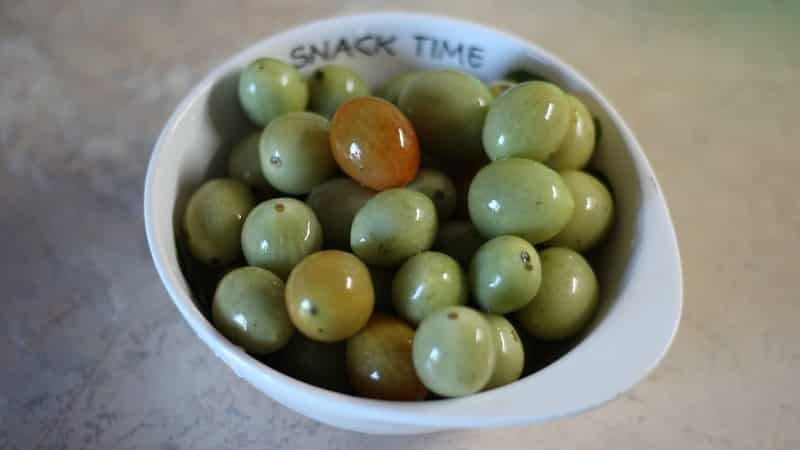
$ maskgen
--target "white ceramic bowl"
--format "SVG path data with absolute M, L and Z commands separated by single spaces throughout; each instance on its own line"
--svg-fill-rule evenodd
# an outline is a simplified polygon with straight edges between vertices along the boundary
M 643 150 L 620 116 L 598 90 L 564 62 L 528 42 L 487 27 L 445 17 L 399 13 L 381 13 L 334 18 L 299 26 L 256 43 L 222 64 L 191 90 L 170 118 L 156 144 L 149 164 L 144 195 L 144 211 L 148 242 L 157 271 L 172 300 L 193 330 L 235 373 L 281 404 L 321 422 L 356 431 L 393 434 L 419 433 L 451 428 L 490 427 L 539 422 L 585 411 L 617 397 L 646 376 L 663 357 L 677 331 L 682 305 L 682 277 L 676 238 L 664 198 Z M 236 89 L 238 71 L 250 61 L 264 55 L 303 64 L 304 73 L 324 63 L 334 62 L 352 67 L 375 86 L 410 68 L 450 67 L 467 71 L 485 80 L 496 80 L 509 69 L 523 67 L 544 75 L 583 100 L 602 123 L 602 139 L 593 165 L 608 176 L 617 200 L 617 225 L 596 267 L 601 283 L 603 307 L 579 344 L 550 366 L 507 386 L 463 398 L 413 403 L 400 403 L 357 398 L 328 391 L 295 380 L 264 365 L 224 338 L 197 309 L 177 260 L 175 232 L 188 195 L 213 171 L 222 149 L 244 132 L 245 119 L 238 107 Z

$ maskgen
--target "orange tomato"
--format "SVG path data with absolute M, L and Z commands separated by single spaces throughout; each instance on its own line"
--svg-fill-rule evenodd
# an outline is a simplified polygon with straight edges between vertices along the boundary
M 420 163 L 420 152 L 417 136 L 410 122 L 397 107 L 385 100 L 375 97 L 360 97 L 349 101 L 340 106 L 332 118 L 330 128 L 330 144 L 335 159 L 342 171 L 361 184 L 375 190 L 384 190 L 406 185 L 416 177 Z

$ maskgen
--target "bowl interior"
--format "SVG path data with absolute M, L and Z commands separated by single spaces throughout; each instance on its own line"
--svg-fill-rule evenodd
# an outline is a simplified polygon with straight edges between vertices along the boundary
M 464 426 L 502 424 L 547 419 L 583 410 L 609 400 L 642 378 L 662 357 L 674 335 L 680 314 L 682 292 L 679 255 L 666 205 L 651 168 L 634 137 L 601 94 L 572 69 L 544 51 L 514 37 L 478 25 L 440 17 L 404 14 L 375 14 L 332 19 L 298 27 L 258 43 L 225 62 L 196 87 L 179 106 L 156 144 L 146 180 L 145 210 L 148 239 L 156 266 L 173 300 L 199 336 L 239 374 L 286 405 L 302 411 L 302 402 L 314 403 L 317 410 L 336 410 L 345 401 L 353 417 L 377 417 L 405 423 L 425 423 L 433 417 L 442 425 Z M 607 243 L 590 256 L 601 283 L 602 306 L 593 323 L 580 338 L 565 345 L 575 348 L 548 367 L 509 386 L 465 398 L 412 405 L 357 399 L 318 389 L 287 378 L 248 356 L 219 335 L 202 315 L 209 299 L 193 295 L 179 264 L 180 254 L 175 239 L 187 198 L 208 176 L 218 173 L 230 146 L 255 128 L 245 119 L 237 100 L 238 73 L 250 61 L 262 55 L 290 61 L 306 73 L 323 64 L 334 63 L 352 67 L 376 88 L 393 76 L 412 69 L 453 68 L 466 71 L 485 81 L 497 80 L 512 69 L 526 69 L 548 78 L 585 102 L 598 120 L 602 131 L 592 168 L 604 174 L 613 191 L 617 207 L 616 225 Z M 536 398 L 536 402 L 520 402 L 519 398 Z M 216 280 L 200 276 L 211 284 Z

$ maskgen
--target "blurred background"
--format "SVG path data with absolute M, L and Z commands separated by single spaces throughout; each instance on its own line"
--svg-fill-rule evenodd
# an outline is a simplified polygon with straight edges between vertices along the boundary
M 108 449 L 362 449 L 439 448 L 800 449 L 800 347 L 800 304 L 795 283 L 800 265 L 800 203 L 798 199 L 800 92 L 800 2 L 788 0 L 621 1 L 410 1 L 244 1 L 0 0 L 0 284 L 3 288 L 0 334 L 0 450 L 65 448 Z M 254 41 L 308 20 L 334 15 L 386 9 L 436 12 L 477 21 L 515 33 L 561 56 L 605 93 L 638 136 L 654 166 L 671 207 L 682 252 L 685 281 L 684 318 L 674 346 L 662 364 L 645 382 L 606 406 L 583 415 L 538 426 L 440 433 L 428 436 L 391 438 L 360 435 L 323 426 L 283 408 L 238 379 L 196 338 L 178 314 L 156 276 L 145 244 L 142 214 L 142 189 L 147 160 L 159 131 L 178 101 L 210 68 Z

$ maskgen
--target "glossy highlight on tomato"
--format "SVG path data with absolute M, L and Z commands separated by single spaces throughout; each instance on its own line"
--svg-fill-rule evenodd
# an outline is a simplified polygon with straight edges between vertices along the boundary
M 406 185 L 416 177 L 420 162 L 420 152 L 417 136 L 410 122 L 399 109 L 387 101 L 376 97 L 361 97 L 346 102 L 338 109 L 331 120 L 330 133 L 331 150 L 338 165 L 346 174 L 361 184 L 375 190 L 383 190 Z

